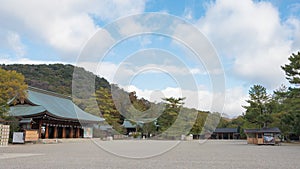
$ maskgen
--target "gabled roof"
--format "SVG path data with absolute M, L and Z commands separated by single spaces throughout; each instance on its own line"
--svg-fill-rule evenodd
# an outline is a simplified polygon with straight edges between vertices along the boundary
M 19 123 L 31 123 L 33 121 L 32 118 L 24 118 L 20 120 Z
M 247 133 L 280 133 L 281 132 L 279 128 L 263 128 L 261 129 L 244 129 L 244 132 Z
M 46 110 L 43 106 L 39 106 L 25 105 L 17 105 L 15 106 L 11 106 L 10 108 L 10 112 L 9 112 L 11 116 L 28 116 L 37 114 L 45 112 Z
M 214 132 L 215 133 L 237 133 L 238 132 L 237 128 L 216 128 Z
M 82 110 L 76 105 L 67 97 L 59 95 L 59 94 L 35 88 L 30 87 L 27 92 L 27 96 L 26 100 L 27 102 L 33 104 L 31 105 L 21 105 L 11 106 L 10 109 L 10 115 L 15 116 L 26 116 L 33 115 L 45 112 L 49 113 L 54 116 L 62 118 L 69 119 L 88 121 L 104 121 L 104 119 L 93 115 L 86 112 Z
M 122 125 L 124 128 L 136 128 L 136 125 L 131 123 L 130 121 L 126 120 L 125 119 Z
M 101 125 L 100 128 L 100 130 L 107 131 L 108 130 L 112 130 L 114 128 L 112 126 L 108 125 Z

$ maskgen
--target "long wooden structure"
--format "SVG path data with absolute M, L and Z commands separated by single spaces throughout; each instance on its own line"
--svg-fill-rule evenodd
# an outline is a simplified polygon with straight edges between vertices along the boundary
M 90 114 L 82 110 L 72 102 L 71 98 L 55 93 L 35 88 L 30 87 L 27 92 L 27 96 L 25 100 L 18 100 L 17 98 L 11 102 L 10 111 L 10 115 L 15 117 L 19 119 L 20 125 L 23 131 L 25 131 L 25 139 L 26 137 L 26 131 L 35 130 L 38 134 L 38 138 L 82 138 L 84 134 L 84 127 L 91 127 L 95 124 L 102 122 L 104 119 Z M 29 140 L 35 138 L 28 138 Z M 31 131 L 31 137 L 33 136 Z

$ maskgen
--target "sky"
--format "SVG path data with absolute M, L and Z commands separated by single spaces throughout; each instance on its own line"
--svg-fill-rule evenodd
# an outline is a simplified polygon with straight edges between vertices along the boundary
M 245 111 L 242 107 L 248 97 L 248 89 L 256 83 L 265 86 L 270 94 L 281 85 L 289 85 L 280 67 L 288 62 L 288 58 L 291 54 L 300 50 L 300 3 L 295 0 L 257 0 L 253 1 L 247 0 L 240 1 L 232 0 L 209 1 L 185 0 L 123 0 L 83 1 L 75 0 L 47 1 L 29 0 L 25 1 L 3 0 L 0 7 L 0 64 L 42 64 L 61 63 L 82 66 L 86 69 L 129 91 L 136 91 L 138 96 L 157 102 L 161 101 L 161 97 L 186 97 L 186 106 L 209 111 L 220 111 L 226 116 L 232 117 L 240 115 Z M 221 110 L 215 108 L 214 102 L 224 105 Z M 86 49 L 90 44 L 99 44 L 91 50 Z M 90 52 L 87 58 L 84 54 L 86 50 Z M 163 20 L 164 16 L 168 16 L 168 20 Z M 135 31 L 143 33 L 134 35 Z M 134 17 L 140 14 L 144 17 Z M 200 53 L 194 52 L 199 49 Z M 226 100 L 221 99 L 224 95 Z

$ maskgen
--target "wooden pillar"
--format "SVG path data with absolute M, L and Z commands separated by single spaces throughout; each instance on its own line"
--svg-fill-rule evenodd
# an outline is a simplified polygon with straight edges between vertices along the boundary
M 54 128 L 54 136 L 52 137 L 57 138 L 58 136 L 58 130 L 56 125 Z
M 39 138 L 41 138 L 41 131 L 42 127 L 41 129 L 42 125 L 42 120 L 40 120 L 39 123 Z
M 45 139 L 48 139 L 49 137 L 49 128 L 48 124 L 46 124 L 45 131 Z
M 66 138 L 66 128 L 64 126 L 62 129 L 62 138 Z
M 71 126 L 70 129 L 70 138 L 73 138 L 73 126 Z
M 76 131 L 76 138 L 79 138 L 80 136 L 80 128 L 77 128 Z

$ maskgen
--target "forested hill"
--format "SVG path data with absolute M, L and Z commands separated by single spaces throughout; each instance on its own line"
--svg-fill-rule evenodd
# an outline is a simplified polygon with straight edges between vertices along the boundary
M 161 127 L 158 129 L 153 122 L 146 123 L 143 129 L 143 132 L 152 133 L 156 134 L 167 130 L 175 121 L 183 104 L 183 98 L 169 98 L 165 99 L 166 103 L 153 103 L 143 98 L 138 98 L 135 92 L 128 92 L 116 85 L 112 85 L 105 79 L 97 76 L 81 68 L 74 67 L 73 65 L 53 64 L 29 65 L 15 64 L 13 65 L 0 65 L 0 68 L 7 70 L 14 70 L 24 75 L 25 77 L 25 82 L 30 86 L 62 94 L 75 96 L 73 100 L 81 109 L 94 115 L 99 116 L 99 109 L 101 113 L 101 117 L 104 117 L 107 123 L 113 126 L 115 130 L 121 133 L 125 131 L 122 125 L 124 118 L 134 119 L 135 122 L 138 119 L 152 119 L 157 118 L 157 124 Z M 184 114 L 177 122 L 183 126 L 186 124 L 186 119 L 190 119 L 196 122 L 191 130 L 191 133 L 195 134 L 199 134 L 204 125 L 208 112 L 197 111 L 196 109 L 183 108 Z M 77 90 L 78 93 L 72 93 L 72 82 L 74 69 L 76 69 L 76 78 L 80 78 L 80 82 L 79 84 L 80 90 Z M 92 86 L 85 81 L 95 78 L 95 95 L 90 95 L 88 94 Z M 164 133 L 169 137 L 179 132 L 177 130 L 170 133 Z M 95 99 L 98 104 L 97 108 L 90 100 Z
M 25 82 L 30 86 L 40 88 L 46 90 L 55 92 L 67 95 L 71 95 L 72 91 L 72 80 L 73 76 L 74 66 L 69 64 L 66 65 L 62 64 L 48 64 L 50 65 L 44 64 L 36 65 L 20 64 L 6 65 L 2 64 L 4 65 L 0 65 L 1 68 L 7 70 L 14 70 L 21 73 L 25 76 Z M 110 88 L 109 82 L 105 79 L 97 76 L 92 73 L 87 71 L 82 68 L 78 69 L 83 73 L 85 77 L 95 77 L 95 89 L 102 87 L 106 88 Z

